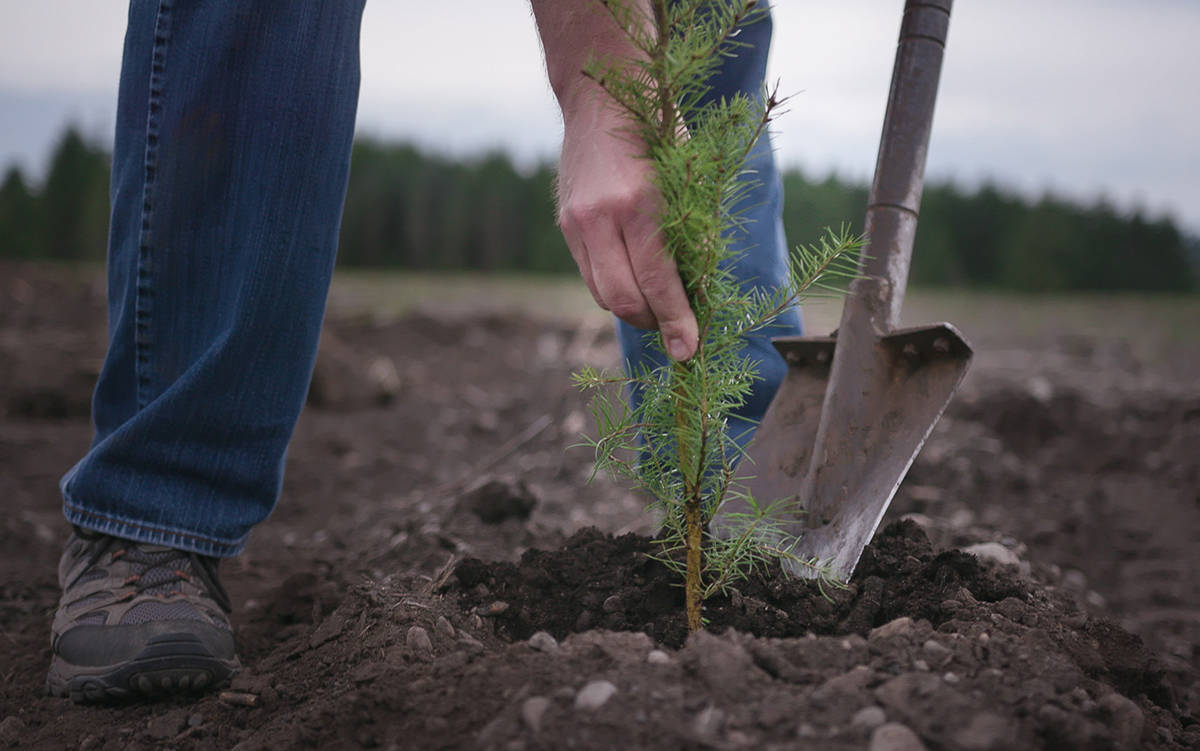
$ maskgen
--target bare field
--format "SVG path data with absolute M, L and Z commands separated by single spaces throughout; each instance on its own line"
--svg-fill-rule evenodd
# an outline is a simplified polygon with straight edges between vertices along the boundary
M 588 427 L 583 397 L 570 386 L 570 373 L 585 364 L 614 366 L 619 356 L 611 322 L 574 278 L 338 273 L 310 401 L 291 444 L 281 504 L 241 556 L 222 567 L 245 671 L 233 682 L 243 704 L 212 697 L 118 708 L 79 708 L 41 694 L 49 657 L 48 628 L 58 594 L 54 569 L 66 533 L 55 482 L 89 445 L 88 398 L 104 348 L 103 284 L 96 271 L 0 264 L 0 641 L 0 746 L 36 749 L 378 748 L 391 749 L 869 749 L 877 736 L 900 733 L 914 749 L 1180 749 L 1200 747 L 1200 368 L 1200 299 L 1111 296 L 1052 298 L 913 291 L 905 310 L 909 324 L 949 319 L 976 345 L 976 366 L 910 472 L 854 580 L 828 600 L 813 591 L 782 599 L 785 587 L 755 585 L 711 604 L 712 632 L 680 643 L 681 596 L 644 557 L 647 538 L 609 534 L 653 529 L 639 497 L 606 480 L 587 483 L 593 465 L 587 450 L 569 448 Z M 826 334 L 836 323 L 836 304 L 809 308 L 809 329 Z

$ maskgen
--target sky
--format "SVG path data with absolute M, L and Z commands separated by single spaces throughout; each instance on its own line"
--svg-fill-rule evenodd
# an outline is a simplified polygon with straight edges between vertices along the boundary
M 1171 215 L 1195 235 L 1200 233 L 1200 2 L 1195 0 L 959 0 L 954 9 L 929 155 L 927 179 L 951 179 L 970 187 L 987 180 L 1034 197 L 1047 191 L 1087 203 L 1103 197 L 1123 210 Z M 561 125 L 545 76 L 527 0 L 458 0 L 452 4 L 396 0 L 368 1 L 362 39 L 363 80 L 358 119 L 360 133 L 411 140 L 446 154 L 471 155 L 492 148 L 505 148 L 524 164 L 555 157 Z M 820 178 L 833 171 L 844 177 L 868 181 L 873 168 L 903 3 L 898 0 L 777 0 L 770 76 L 794 99 L 774 130 L 781 163 Z M 102 143 L 110 143 L 127 3 L 118 0 L 0 0 L 0 165 L 17 163 L 35 178 L 42 174 L 48 154 L 65 123 L 75 122 Z

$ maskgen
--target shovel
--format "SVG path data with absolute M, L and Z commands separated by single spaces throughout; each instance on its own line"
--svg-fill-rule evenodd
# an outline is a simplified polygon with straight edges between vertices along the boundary
M 831 337 L 780 337 L 773 342 L 788 364 L 787 374 L 747 450 L 756 475 L 745 482 L 751 496 L 762 501 L 784 500 L 785 518 L 773 518 L 786 546 L 798 557 L 817 562 L 820 569 L 793 561 L 786 566 L 795 574 L 811 578 L 821 574 L 848 581 L 907 471 L 965 375 L 973 351 L 950 323 L 898 330 L 923 184 L 923 172 L 952 0 L 907 0 L 865 226 L 869 246 L 845 301 L 840 327 Z M 722 535 L 723 521 L 717 518 L 713 530 Z

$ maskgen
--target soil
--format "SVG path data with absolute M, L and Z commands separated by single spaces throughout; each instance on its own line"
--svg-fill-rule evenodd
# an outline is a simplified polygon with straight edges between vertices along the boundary
M 88 395 L 103 353 L 103 285 L 93 274 L 12 264 L 0 266 L 0 623 L 0 748 L 135 749 L 280 748 L 517 749 L 1167 749 L 1200 747 L 1200 388 L 1177 372 L 1134 382 L 1107 367 L 1117 342 L 1073 336 L 1006 350 L 1034 363 L 1069 363 L 1070 369 L 1015 370 L 984 356 L 920 456 L 848 587 L 824 589 L 779 576 L 762 576 L 707 604 L 708 632 L 686 636 L 680 592 L 662 566 L 647 558 L 653 526 L 639 497 L 607 481 L 586 482 L 593 466 L 586 449 L 567 449 L 588 426 L 584 398 L 569 385 L 572 369 L 616 362 L 616 345 L 605 323 L 540 319 L 509 312 L 420 312 L 395 320 L 331 317 L 310 401 L 289 454 L 283 499 L 242 556 L 223 564 L 245 669 L 225 695 L 113 708 L 83 708 L 42 695 L 58 555 L 68 531 L 59 511 L 56 480 L 88 447 Z M 1152 374 L 1162 364 L 1146 360 L 1135 367 Z M 987 331 L 974 344 L 987 353 Z

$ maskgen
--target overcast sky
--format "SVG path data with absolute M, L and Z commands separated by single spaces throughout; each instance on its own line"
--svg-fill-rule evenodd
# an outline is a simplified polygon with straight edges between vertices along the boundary
M 930 152 L 929 176 L 974 184 L 983 178 L 1036 195 L 1047 189 L 1084 201 L 1104 195 L 1123 208 L 1170 213 L 1198 234 L 1200 226 L 1200 1 L 1184 0 L 961 0 L 955 6 Z M 364 23 L 360 132 L 407 139 L 460 155 L 503 146 L 524 161 L 555 156 L 560 123 L 545 80 L 527 0 L 458 0 L 453 3 L 369 0 Z M 795 99 L 776 129 L 781 161 L 820 176 L 834 169 L 844 176 L 868 179 L 873 164 L 902 6 L 901 0 L 775 0 L 776 32 L 771 73 Z M 127 5 L 120 0 L 0 0 L 0 164 L 17 162 L 38 176 L 60 127 L 72 120 L 109 142 Z

